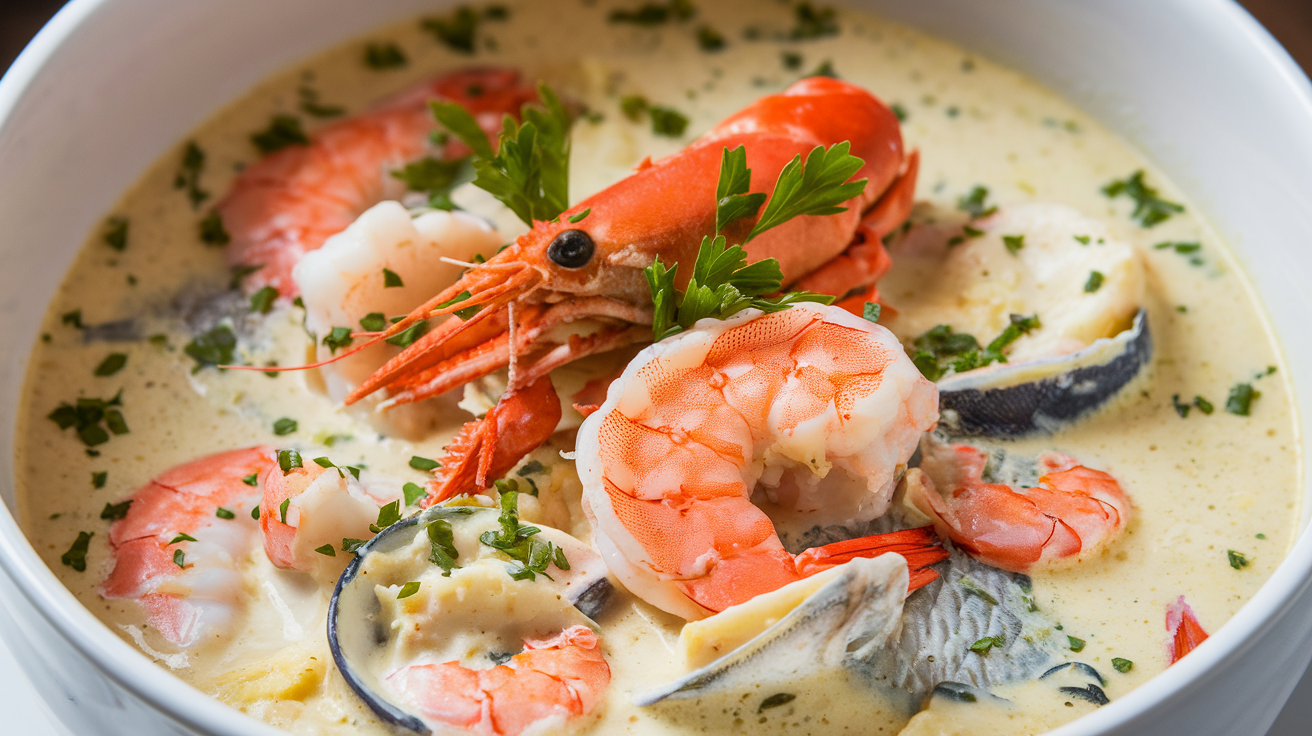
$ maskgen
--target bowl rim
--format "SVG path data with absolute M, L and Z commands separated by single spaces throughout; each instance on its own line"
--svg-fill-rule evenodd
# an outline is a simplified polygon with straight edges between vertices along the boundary
M 285 733 L 213 698 L 182 680 L 119 637 L 76 598 L 37 554 L 7 504 L 0 504 L 0 573 L 6 574 L 33 608 L 104 675 L 169 718 L 203 733 L 239 736 L 255 733 L 270 736 Z M 1120 729 L 1159 705 L 1184 694 L 1191 685 L 1207 680 L 1218 664 L 1251 648 L 1261 635 L 1290 613 L 1296 599 L 1312 586 L 1312 525 L 1305 524 L 1278 567 L 1247 602 L 1194 652 L 1106 706 L 1047 733 L 1056 736 L 1108 733 Z M 1214 0 L 1210 2 L 1175 2 L 1176 8 L 1227 28 L 1237 41 L 1260 54 L 1265 73 L 1278 80 L 1285 93 L 1301 108 L 1308 130 L 1312 132 L 1312 83 L 1286 50 L 1235 0 Z M 69 0 L 35 36 L 0 79 L 0 134 L 50 60 L 64 50 L 71 37 L 105 6 L 117 0 Z M 1296 417 L 1299 432 L 1307 432 L 1306 417 Z M 1311 503 L 1303 477 L 1304 504 Z

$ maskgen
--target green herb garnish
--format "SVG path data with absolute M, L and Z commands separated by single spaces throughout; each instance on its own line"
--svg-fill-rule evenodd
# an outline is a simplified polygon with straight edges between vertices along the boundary
M 441 463 L 435 460 L 418 456 L 412 456 L 409 462 L 410 467 L 417 470 L 427 472 L 441 467 Z
M 364 62 L 367 67 L 376 70 L 386 70 L 400 68 L 407 65 L 408 59 L 397 44 L 392 42 L 367 44 L 364 54 Z
M 723 148 L 716 197 L 717 206 L 716 215 L 716 233 L 720 232 L 732 222 L 740 218 L 754 217 L 767 198 L 765 193 L 749 193 L 751 171 L 746 165 L 746 151 L 744 145 L 734 149 Z
M 197 209 L 210 196 L 209 192 L 202 189 L 199 184 L 200 177 L 205 166 L 206 156 L 203 150 L 193 141 L 189 141 L 185 148 L 179 170 L 174 179 L 174 188 L 180 190 L 186 190 L 188 198 L 193 209 Z
M 334 355 L 337 349 L 343 349 L 350 346 L 354 340 L 351 328 L 339 326 L 332 328 L 328 334 L 322 339 L 322 344 L 330 348 L 330 353 Z
M 271 309 L 274 302 L 277 298 L 279 294 L 277 288 L 270 286 L 265 286 L 260 289 L 250 296 L 250 311 L 261 314 L 267 314 Z
M 258 485 L 258 472 L 256 473 L 252 473 L 246 476 L 241 479 L 243 483 L 249 486 L 253 487 Z
M 111 353 L 94 369 L 94 375 L 98 377 L 105 377 L 112 376 L 123 368 L 126 364 L 128 357 L 126 353 Z
M 1130 660 L 1122 658 L 1113 658 L 1111 661 L 1113 668 L 1120 673 L 1127 673 L 1133 669 L 1133 662 Z
M 397 599 L 403 599 L 411 596 L 417 593 L 422 585 L 418 582 L 412 582 L 408 582 L 403 585 L 397 595 Z
M 723 35 L 719 33 L 709 26 L 703 25 L 696 30 L 696 36 L 699 47 L 706 52 L 713 52 L 721 50 L 726 46 L 726 41 Z
M 406 507 L 413 506 L 419 501 L 429 495 L 422 486 L 412 482 L 408 482 L 403 485 L 404 499 Z
M 469 157 L 450 160 L 441 160 L 431 157 L 426 157 L 408 164 L 402 169 L 392 172 L 392 176 L 404 182 L 409 190 L 428 194 L 428 205 L 436 209 L 449 210 L 455 209 L 455 204 L 451 201 L 450 194 L 456 187 L 472 179 L 474 174 Z
M 1024 247 L 1024 235 L 1003 235 L 1002 239 L 1005 247 L 1011 255 L 1016 256 L 1020 250 Z
M 408 347 L 421 337 L 427 333 L 429 329 L 429 323 L 425 320 L 421 320 L 416 322 L 404 330 L 392 336 L 385 338 L 384 342 L 404 348 Z
M 384 282 L 384 288 L 396 288 L 405 286 L 400 276 L 396 273 L 387 268 L 383 268 L 382 271 Z
M 105 520 L 115 521 L 125 518 L 133 502 L 132 498 L 117 504 L 113 504 L 107 503 L 100 513 L 100 519 Z
M 958 198 L 957 208 L 968 213 L 973 221 L 990 215 L 997 211 L 997 206 L 990 206 L 986 204 L 989 191 L 985 186 L 975 185 L 968 194 Z
M 1232 414 L 1242 416 L 1249 416 L 1253 401 L 1261 396 L 1260 392 L 1254 389 L 1250 383 L 1238 383 L 1231 388 L 1225 406 L 1225 411 Z
M 386 330 L 388 323 L 385 314 L 378 312 L 368 314 L 360 320 L 360 325 L 365 331 L 372 332 L 380 332 Z
M 221 507 L 216 507 L 215 516 L 220 519 L 231 520 L 235 518 L 235 513 L 228 509 Z
M 1086 641 L 1073 636 L 1067 635 L 1069 649 L 1073 652 L 1081 652 L 1085 647 Z
M 1009 318 L 1009 325 L 982 350 L 974 335 L 954 332 L 949 325 L 938 325 L 916 338 L 913 344 L 917 350 L 911 355 L 913 362 L 926 378 L 936 382 L 950 371 L 960 373 L 997 362 L 1007 362 L 1003 350 L 1018 338 L 1041 326 L 1037 315 L 1027 317 L 1013 313 Z
M 290 115 L 280 114 L 274 116 L 266 129 L 251 135 L 250 139 L 261 154 L 266 155 L 294 145 L 308 146 L 311 141 L 303 130 L 299 119 Z
M 303 464 L 302 457 L 296 449 L 280 450 L 278 456 L 278 460 L 279 466 L 284 475 L 288 474 L 292 470 L 296 468 L 302 468 Z
M 776 693 L 764 699 L 758 707 L 757 714 L 761 713 L 765 710 L 770 709 L 784 705 L 796 699 L 796 695 L 789 693 Z
M 970 645 L 969 651 L 975 652 L 982 655 L 986 655 L 995 647 L 1001 648 L 1005 643 L 1005 639 L 1004 635 L 1000 634 L 999 635 L 984 637 Z
M 94 489 L 100 489 L 104 487 L 107 481 L 107 471 L 92 472 L 92 484 Z
M 1141 168 L 1125 179 L 1114 181 L 1102 188 L 1102 192 L 1109 198 L 1115 198 L 1124 194 L 1135 201 L 1135 207 L 1130 218 L 1137 220 L 1143 228 L 1150 228 L 1168 219 L 1173 215 L 1183 212 L 1185 208 L 1181 205 L 1159 198 L 1157 190 L 1143 183 L 1144 172 Z
M 881 305 L 877 303 L 866 302 L 863 307 L 863 318 L 877 325 L 882 309 Z
M 1172 406 L 1181 418 L 1187 418 L 1188 414 L 1192 408 L 1191 405 L 1180 401 L 1179 393 L 1172 396 Z
M 421 27 L 431 33 L 437 41 L 462 54 L 472 55 L 475 51 L 476 33 L 480 20 L 505 20 L 509 14 L 505 7 L 495 5 L 484 8 L 481 15 L 469 7 L 463 6 L 458 8 L 449 16 L 441 18 L 427 18 L 421 21 Z
M 82 313 L 80 309 L 76 309 L 61 315 L 61 324 L 71 326 L 77 329 L 83 329 L 84 325 L 82 319 Z
M 1100 289 L 1104 281 L 1104 275 L 1100 272 L 1095 270 L 1090 272 L 1089 276 L 1084 286 L 1085 293 L 1094 293 Z
M 840 33 L 835 10 L 827 7 L 814 7 L 808 2 L 801 2 L 794 8 L 796 24 L 787 34 L 790 40 L 812 40 Z
M 367 542 L 365 540 L 350 538 L 343 538 L 341 548 L 343 552 L 353 554 Z
M 87 564 L 86 560 L 90 539 L 94 536 L 94 532 L 79 532 L 77 537 L 67 552 L 61 555 L 61 563 L 79 572 L 85 572 Z
M 486 531 L 480 535 L 480 541 L 485 545 L 500 551 L 512 560 L 520 563 L 520 567 L 509 574 L 516 580 L 535 580 L 538 573 L 552 580 L 546 569 L 554 562 L 559 569 L 568 570 L 569 566 L 563 552 L 549 542 L 544 543 L 532 538 L 541 531 L 536 527 L 520 525 L 517 508 L 518 484 L 513 480 L 502 480 L 495 483 L 500 494 L 498 499 L 501 512 L 498 518 L 500 525 L 499 531 Z
M 120 411 L 116 407 L 122 407 L 121 391 L 109 400 L 83 397 L 76 399 L 73 404 L 63 402 L 47 416 L 57 424 L 61 430 L 73 427 L 79 437 L 87 447 L 94 447 L 108 441 L 111 433 L 118 435 L 127 433 L 128 429 Z
M 205 245 L 218 247 L 227 245 L 231 240 L 230 234 L 226 230 L 221 215 L 216 211 L 212 211 L 198 223 L 199 238 Z
M 521 110 L 522 123 L 505 116 L 498 150 L 494 153 L 487 137 L 469 112 L 455 102 L 431 102 L 431 108 L 436 119 L 473 151 L 474 185 L 487 191 L 513 211 L 525 224 L 553 219 L 568 207 L 569 130 L 571 122 L 559 98 L 543 83 L 538 92 L 544 106 L 526 103 Z
M 376 523 L 370 525 L 369 530 L 377 534 L 401 519 L 400 507 L 400 500 L 396 500 L 387 504 L 380 508 Z
M 805 215 L 819 216 L 841 213 L 847 209 L 838 205 L 861 194 L 868 180 L 848 181 L 864 165 L 862 160 L 849 154 L 850 142 L 844 141 L 827 149 L 817 145 L 808 155 L 804 165 L 799 154 L 783 168 L 763 213 L 743 243 L 748 242 L 758 235 L 795 217 Z
M 126 249 L 128 240 L 128 232 L 129 224 L 127 219 L 123 217 L 110 217 L 106 223 L 106 228 L 103 235 L 104 242 L 110 247 L 117 251 L 121 252 Z
M 1214 406 L 1207 400 L 1200 396 L 1194 396 L 1193 405 L 1206 415 L 1212 414 L 1214 410 Z
M 172 558 L 175 565 L 182 569 L 186 568 L 184 551 L 180 549 L 176 549 L 173 554 Z
M 443 577 L 449 577 L 459 556 L 459 552 L 454 543 L 453 529 L 449 521 L 438 519 L 428 524 L 426 528 L 427 535 L 430 540 L 431 552 L 428 559 L 443 570 Z
M 696 11 L 688 0 L 671 0 L 667 3 L 649 2 L 631 10 L 621 9 L 613 10 L 608 17 L 610 22 L 617 23 L 631 23 L 636 25 L 649 27 L 662 24 L 672 20 L 686 20 L 692 17 Z
M 1230 566 L 1236 570 L 1240 570 L 1249 565 L 1250 561 L 1244 554 L 1234 550 L 1227 550 L 1227 556 Z
M 276 436 L 284 436 L 296 432 L 298 428 L 298 424 L 296 420 L 284 417 L 275 421 L 273 425 L 273 431 Z

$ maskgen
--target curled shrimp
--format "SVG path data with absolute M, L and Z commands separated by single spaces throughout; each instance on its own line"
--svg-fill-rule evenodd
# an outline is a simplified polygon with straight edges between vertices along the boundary
M 589 628 L 578 624 L 550 638 L 524 641 L 525 650 L 501 665 L 481 670 L 467 668 L 455 662 L 407 666 L 387 677 L 387 683 L 427 718 L 483 734 L 498 736 L 515 736 L 547 720 L 561 726 L 569 719 L 591 712 L 604 693 L 610 678 L 610 671 L 600 648 L 600 638 Z
M 463 144 L 453 140 L 437 148 L 428 135 L 436 128 L 427 103 L 433 98 L 457 102 L 470 110 L 482 129 L 495 139 L 504 114 L 516 115 L 523 104 L 536 99 L 536 90 L 522 82 L 517 71 L 494 68 L 473 68 L 442 75 L 398 96 L 371 111 L 337 122 L 313 133 L 308 145 L 293 145 L 266 156 L 245 169 L 217 209 L 231 238 L 226 255 L 231 267 L 259 268 L 244 282 L 248 289 L 275 286 L 284 297 L 298 295 L 291 271 L 303 255 L 320 247 L 328 237 L 345 229 L 360 214 L 383 199 L 398 198 L 406 189 L 391 173 L 410 162 L 435 153 L 447 159 L 469 154 Z
M 577 441 L 577 462 L 595 542 L 610 568 L 631 591 L 656 606 L 689 619 L 699 619 L 856 556 L 871 557 L 886 551 L 880 537 L 851 540 L 794 555 L 786 551 L 775 526 L 780 523 L 803 530 L 817 525 L 868 521 L 886 512 L 897 480 L 921 436 L 937 421 L 936 388 L 919 373 L 889 331 L 838 308 L 803 304 L 770 315 L 750 309 L 728 320 L 703 320 L 687 332 L 644 349 L 610 388 L 605 403 L 584 422 Z M 932 534 L 909 546 L 930 553 L 913 568 L 941 560 L 942 549 L 927 547 Z M 924 571 L 919 584 L 934 579 L 933 571 Z M 917 549 L 901 549 L 912 563 Z
M 260 480 L 270 467 L 276 467 L 270 447 L 254 447 L 211 455 L 167 470 L 131 496 L 126 516 L 110 526 L 109 539 L 114 557 L 114 566 L 98 590 L 105 599 L 135 599 L 146 609 L 149 625 L 175 646 L 189 647 L 206 637 L 220 637 L 232 624 L 242 597 L 243 577 L 237 568 L 239 560 L 258 547 L 259 529 L 250 512 L 261 497 Z
M 982 479 L 989 458 L 983 451 L 967 446 L 950 447 L 926 441 L 921 466 L 906 475 L 907 500 L 932 519 L 938 531 L 979 561 L 1015 572 L 1025 572 L 1036 566 L 1078 561 L 1110 544 L 1123 530 L 1130 514 L 1130 503 L 1119 483 L 1111 474 L 1080 465 L 1074 458 L 1055 452 L 1043 453 L 1037 463 L 1041 474 L 1033 488 L 1019 488 Z

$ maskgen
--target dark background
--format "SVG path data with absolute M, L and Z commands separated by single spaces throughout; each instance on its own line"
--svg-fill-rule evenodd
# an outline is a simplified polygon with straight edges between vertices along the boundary
M 1239 0 L 1284 45 L 1305 70 L 1312 70 L 1312 0 Z M 0 69 L 6 69 L 28 41 L 63 3 L 59 0 L 0 0 Z

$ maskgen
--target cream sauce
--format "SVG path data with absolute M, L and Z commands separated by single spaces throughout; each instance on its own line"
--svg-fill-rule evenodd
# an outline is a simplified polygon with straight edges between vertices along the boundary
M 1126 532 L 1105 555 L 1075 567 L 1034 574 L 1035 602 L 1087 645 L 1078 656 L 1104 672 L 1109 697 L 1117 698 L 1166 667 L 1165 605 L 1185 594 L 1209 632 L 1224 624 L 1267 579 L 1292 543 L 1301 466 L 1286 371 L 1257 299 L 1221 237 L 1151 164 L 1081 111 L 1021 75 L 941 41 L 853 12 L 839 12 L 840 34 L 807 41 L 771 40 L 795 25 L 789 5 L 740 1 L 700 3 L 696 20 L 648 28 L 608 23 L 610 3 L 511 3 L 508 20 L 483 22 L 477 56 L 455 54 L 413 21 L 380 29 L 280 73 L 218 113 L 189 136 L 208 154 L 200 185 L 216 199 L 229 188 L 239 167 L 257 158 L 248 138 L 278 113 L 296 113 L 302 86 L 353 112 L 439 72 L 475 62 L 516 66 L 604 116 L 576 123 L 573 140 L 571 202 L 617 180 L 644 157 L 671 154 L 728 114 L 829 62 L 836 73 L 906 111 L 905 140 L 923 154 L 917 197 L 950 209 L 977 184 L 989 187 L 989 203 L 1060 202 L 1105 221 L 1116 236 L 1143 249 L 1157 357 L 1152 383 L 1123 406 L 1054 437 L 1017 443 L 1019 453 L 1056 448 L 1117 476 L 1133 498 L 1135 514 Z M 136 602 L 103 600 L 95 590 L 112 563 L 101 508 L 126 497 L 165 468 L 211 452 L 255 444 L 319 446 L 319 453 L 418 483 L 425 477 L 406 465 L 412 455 L 434 457 L 466 415 L 443 403 L 426 438 L 416 441 L 385 437 L 315 393 L 313 375 L 193 371 L 177 307 L 222 289 L 228 278 L 220 250 L 203 246 L 195 234 L 202 215 L 174 185 L 182 153 L 170 148 L 111 212 L 130 221 L 127 250 L 113 251 L 93 232 L 52 302 L 30 364 L 18 434 L 17 466 L 21 520 L 38 551 L 77 597 L 112 628 L 204 691 L 294 733 L 384 732 L 331 666 L 323 634 L 326 591 L 298 575 L 274 570 L 258 549 L 240 563 L 249 582 L 247 613 L 230 641 L 179 654 L 149 629 Z M 594 733 L 898 733 L 910 715 L 843 677 L 795 684 L 793 702 L 760 711 L 768 692 L 636 708 L 628 694 L 682 673 L 675 649 L 680 621 L 628 599 L 600 621 L 613 673 L 612 687 L 592 724 Z M 914 734 L 948 734 L 996 720 L 998 732 L 1036 733 L 1092 710 L 1031 684 L 998 690 L 1017 703 L 1009 708 L 955 706 L 918 718 Z M 79 396 L 109 398 L 121 389 L 128 434 L 113 437 L 91 457 L 75 436 L 45 418 L 59 404 Z M 532 456 L 553 468 L 539 499 L 523 499 L 523 517 L 586 535 L 571 465 L 556 454 L 573 443 L 567 439 Z M 247 360 L 295 365 L 307 357 L 299 309 L 281 308 L 252 324 Z M 1130 201 L 1104 197 L 1099 188 L 1142 167 L 1163 196 L 1188 210 L 1149 230 L 1129 220 Z M 646 121 L 631 122 L 619 111 L 620 96 L 637 94 L 683 112 L 691 122 L 682 138 L 655 136 Z M 135 318 L 140 340 L 112 343 L 95 340 L 60 320 L 75 309 L 88 326 Z M 365 42 L 395 42 L 410 60 L 404 68 L 378 71 L 361 63 Z M 1262 394 L 1245 418 L 1223 411 L 1228 388 L 1250 380 Z M 60 557 L 80 531 L 93 531 L 85 573 L 60 563 Z M 695 30 L 704 23 L 722 33 L 728 45 L 714 54 L 698 49 Z M 107 378 L 92 373 L 110 352 L 127 353 L 127 367 Z M 1185 404 L 1202 395 L 1216 411 L 1179 416 L 1171 403 L 1176 394 Z M 1196 254 L 1150 247 L 1165 241 L 1199 242 Z M 277 437 L 272 424 L 282 416 L 297 419 L 298 431 Z M 1233 570 L 1226 551 L 1242 551 L 1250 565 Z M 1126 674 L 1111 669 L 1113 656 L 1135 662 Z M 310 130 L 322 122 L 301 115 Z

